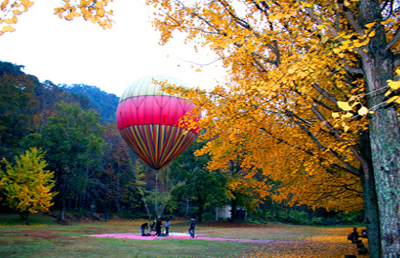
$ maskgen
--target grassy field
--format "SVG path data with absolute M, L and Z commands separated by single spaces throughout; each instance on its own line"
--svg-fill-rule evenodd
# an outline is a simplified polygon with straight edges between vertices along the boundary
M 235 223 L 199 223 L 196 228 L 196 234 L 206 234 L 211 237 L 258 239 L 288 241 L 283 244 L 260 244 L 220 241 L 209 241 L 193 239 L 186 240 L 174 239 L 164 239 L 148 241 L 142 240 L 88 237 L 83 235 L 96 234 L 139 233 L 141 225 L 145 220 L 112 220 L 105 222 L 74 222 L 69 225 L 59 225 L 53 217 L 39 215 L 31 215 L 31 226 L 24 225 L 17 215 L 0 215 L 0 257 L 38 257 L 42 258 L 53 257 L 202 257 L 306 257 L 310 258 L 327 257 L 337 258 L 352 254 L 357 254 L 357 247 L 346 240 L 347 234 L 352 231 L 352 227 L 320 227 L 281 225 L 255 225 Z M 188 221 L 171 221 L 170 232 L 187 232 L 188 226 Z M 357 255 L 357 257 L 368 257 L 368 255 L 363 256 Z M 366 245 L 366 238 L 362 241 Z

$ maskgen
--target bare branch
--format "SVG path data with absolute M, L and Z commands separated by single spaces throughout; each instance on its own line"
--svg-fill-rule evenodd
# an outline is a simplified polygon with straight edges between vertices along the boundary
M 301 151 L 311 156 L 314 156 L 315 158 L 315 154 L 309 150 L 304 149 L 297 145 L 292 144 L 281 138 L 278 138 L 266 130 L 266 129 L 262 127 L 263 128 L 259 128 L 277 141 L 278 145 L 279 143 L 283 143 L 291 147 Z M 353 174 L 357 176 L 360 176 L 359 172 L 357 170 L 353 170 L 356 169 L 350 165 L 351 169 L 337 165 L 338 164 L 335 164 L 331 165 L 337 169 Z M 321 163 L 325 161 L 326 160 L 318 156 L 318 158 L 321 162 Z M 324 149 L 325 147 L 321 145 Z
M 395 45 L 400 38 L 400 28 L 398 28 L 393 38 L 387 45 L 385 49 L 385 51 L 387 51 L 394 45 Z
M 395 68 L 400 65 L 400 54 L 395 54 L 394 57 L 394 66 Z
M 320 120 L 321 121 L 325 123 L 325 125 L 334 135 L 340 142 L 346 143 L 347 141 L 342 138 L 340 134 L 327 120 L 319 111 L 316 107 L 312 106 L 311 109 L 317 116 Z M 360 154 L 355 147 L 356 146 L 348 146 L 349 149 L 360 162 L 362 165 L 366 164 L 365 160 L 364 159 Z M 364 171 L 366 171 L 365 168 Z
M 363 74 L 363 70 L 359 68 L 350 67 L 347 63 L 345 59 L 342 59 L 342 61 L 344 65 L 345 70 L 351 73 L 356 74 Z
M 337 110 L 333 108 L 318 100 L 314 98 L 312 98 L 315 103 L 317 103 L 317 104 L 322 106 L 326 109 L 332 111 L 337 111 Z
M 270 63 L 274 65 L 278 66 L 278 64 L 276 60 L 272 60 L 264 57 L 258 54 L 259 53 L 254 53 L 254 52 L 250 54 L 255 58 L 258 58 L 263 60 L 264 61 L 268 63 Z
M 327 148 L 321 144 L 319 140 L 316 138 L 314 134 L 310 132 L 308 128 L 299 122 L 298 120 L 294 119 L 294 121 L 308 136 L 321 150 L 327 151 L 327 150 L 335 157 L 346 166 L 346 167 L 353 175 L 360 176 L 359 171 L 349 163 L 345 161 L 345 159 L 338 153 L 337 152 Z
M 258 58 L 253 57 L 253 59 L 257 65 L 264 73 L 268 73 L 268 72 L 264 67 L 257 59 Z
M 361 35 L 363 36 L 364 35 L 364 31 L 362 27 L 356 18 L 351 10 L 344 5 L 344 0 L 338 0 L 337 3 L 339 7 L 342 11 L 349 22 L 355 30 L 357 32 Z
M 312 86 L 315 89 L 322 95 L 334 104 L 335 104 L 336 107 L 337 104 L 337 100 L 334 96 L 330 94 L 324 89 L 320 87 L 319 86 L 317 83 L 313 83 Z
M 306 7 L 305 9 L 310 17 L 311 17 L 315 20 L 318 25 L 322 25 L 325 23 L 324 20 L 323 20 L 316 15 L 310 7 Z M 346 40 L 341 37 L 339 37 L 339 34 L 337 30 L 328 24 L 326 26 L 329 32 L 337 41 L 342 42 Z M 368 55 L 360 48 L 355 48 L 355 50 L 361 57 L 365 57 Z

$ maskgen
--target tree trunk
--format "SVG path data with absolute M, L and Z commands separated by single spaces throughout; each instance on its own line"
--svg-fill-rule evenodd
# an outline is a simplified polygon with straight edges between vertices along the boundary
M 19 212 L 21 222 L 22 221 L 26 221 L 26 217 L 24 213 L 25 212 Z
M 185 217 L 188 217 L 189 212 L 190 208 L 190 197 L 188 196 L 186 200 L 186 210 Z
M 378 258 L 382 257 L 380 253 L 381 247 L 380 239 L 379 214 L 377 198 L 374 177 L 371 155 L 370 146 L 369 135 L 368 131 L 364 131 L 360 137 L 360 152 L 364 160 L 367 164 L 361 167 L 360 171 L 362 182 L 364 204 L 365 218 L 365 222 L 367 229 L 368 243 L 370 258 Z M 363 170 L 363 167 L 368 169 Z
M 381 239 L 381 253 L 383 257 L 400 257 L 400 243 L 399 239 L 400 225 L 400 141 L 399 137 L 400 133 L 396 110 L 393 105 L 381 105 L 387 99 L 384 95 L 386 91 L 387 80 L 393 79 L 394 69 L 394 58 L 390 50 L 386 50 L 387 42 L 384 26 L 378 26 L 376 29 L 376 35 L 370 41 L 367 47 L 368 52 L 362 55 L 362 66 L 364 74 L 368 108 L 376 112 L 370 116 L 369 123 L 372 159 L 376 189 L 378 201 Z M 359 21 L 363 25 L 373 22 L 381 22 L 382 18 L 378 0 L 359 0 Z
M 237 198 L 235 194 L 233 194 L 234 196 L 234 198 L 232 198 L 231 203 L 231 217 L 230 221 L 233 222 L 235 222 L 236 217 L 237 203 Z
M 65 206 L 66 206 L 65 202 L 65 198 L 63 196 L 61 199 L 62 208 L 61 206 L 61 211 L 59 216 L 58 221 L 63 221 L 65 218 Z
M 198 197 L 198 210 L 199 214 L 198 217 L 199 215 L 198 221 L 201 222 L 202 222 L 202 214 L 204 213 L 204 209 L 203 208 L 204 204 L 202 199 L 200 195 Z
M 30 213 L 28 210 L 26 213 L 26 225 L 30 226 L 28 225 L 30 225 L 29 222 L 29 217 Z

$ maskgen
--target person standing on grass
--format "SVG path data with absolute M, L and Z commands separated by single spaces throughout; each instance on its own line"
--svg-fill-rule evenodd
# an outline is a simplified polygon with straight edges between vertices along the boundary
M 355 228 L 354 226 L 353 231 L 351 234 L 351 239 L 352 243 L 355 243 L 353 244 L 357 243 L 358 237 L 359 239 L 359 234 L 358 234 L 356 226 Z
M 159 238 L 161 236 L 161 232 L 162 222 L 161 218 L 159 218 L 156 224 L 156 234 Z
M 191 218 L 190 222 L 189 233 L 192 238 L 196 237 L 195 236 L 195 230 L 196 220 L 195 222 L 194 218 Z
M 169 219 L 166 219 L 165 226 L 165 236 L 168 236 L 169 235 L 169 231 L 170 223 Z
M 140 226 L 141 230 L 142 236 L 146 236 L 145 231 L 145 229 L 148 229 L 148 223 L 145 223 Z

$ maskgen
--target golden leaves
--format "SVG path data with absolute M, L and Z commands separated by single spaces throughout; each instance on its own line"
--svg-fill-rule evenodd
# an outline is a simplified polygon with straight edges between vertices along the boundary
M 110 18 L 113 14 L 112 10 L 107 10 L 106 8 L 109 2 L 114 0 L 61 0 L 65 4 L 60 7 L 54 8 L 55 13 L 59 18 L 63 18 L 68 21 L 70 21 L 77 17 L 83 17 L 86 21 L 90 20 L 91 22 L 96 23 L 104 29 L 109 29 L 113 27 L 113 22 Z M 4 23 L 9 25 L 0 25 L 0 35 L 2 35 L 6 32 L 11 32 L 16 30 L 9 24 L 16 24 L 18 20 L 16 16 L 26 12 L 35 2 L 28 0 L 15 0 L 11 4 L 9 0 L 3 0 L 0 5 L 1 12 L 0 15 L 0 24 Z
M 390 80 L 386 81 L 388 82 L 389 89 L 385 94 L 385 96 L 388 96 L 394 93 L 395 91 L 397 93 L 400 88 L 400 80 L 396 81 Z M 398 95 L 394 95 L 396 96 L 393 96 L 387 100 L 387 103 L 391 103 L 391 102 L 395 101 L 395 102 L 400 104 L 400 96 Z M 400 74 L 400 69 L 399 68 L 396 72 L 399 76 Z
M 64 0 L 64 6 L 54 8 L 56 14 L 59 18 L 63 18 L 70 21 L 77 17 L 83 17 L 84 20 L 89 21 L 96 23 L 104 29 L 112 28 L 112 23 L 114 22 L 110 18 L 113 14 L 112 10 L 106 10 L 108 3 L 113 0 Z
M 346 102 L 338 101 L 337 103 L 338 107 L 342 109 L 343 110 L 348 111 L 352 111 L 352 107 L 350 106 L 348 102 Z
M 10 24 L 16 24 L 18 21 L 17 15 L 19 15 L 27 11 L 33 4 L 34 3 L 28 0 L 20 0 L 14 1 L 11 3 L 7 0 L 3 0 L 3 1 L 0 6 L 1 11 L 0 14 L 0 24 L 4 23 L 9 25 L 0 25 L 0 35 L 2 35 L 7 32 L 11 32 L 15 31 L 15 28 Z
M 5 25 L 7 26 L 3 26 L 2 30 L 0 31 L 0 35 L 1 35 L 6 32 L 12 32 L 16 30 L 11 26 L 9 25 Z
M 211 155 L 211 161 L 208 165 L 208 169 L 227 169 L 231 161 L 237 162 L 243 171 L 242 179 L 257 179 L 262 175 L 280 182 L 280 186 L 273 198 L 277 200 L 290 200 L 315 207 L 319 205 L 328 208 L 351 207 L 329 197 L 339 195 L 341 187 L 350 181 L 359 192 L 360 180 L 339 170 L 328 172 L 332 167 L 341 166 L 343 160 L 357 168 L 358 163 L 349 148 L 357 143 L 357 131 L 365 129 L 366 119 L 352 119 L 367 112 L 362 90 L 363 82 L 348 81 L 348 74 L 341 59 L 346 59 L 349 65 L 357 65 L 355 55 L 358 47 L 365 48 L 373 34 L 374 25 L 368 25 L 365 29 L 370 29 L 364 37 L 351 30 L 340 29 L 336 38 L 329 33 L 330 28 L 349 28 L 341 17 L 336 21 L 331 17 L 337 14 L 333 4 L 315 7 L 315 15 L 321 16 L 320 31 L 304 10 L 304 6 L 314 8 L 315 2 L 295 3 L 291 1 L 270 2 L 268 12 L 262 12 L 251 2 L 239 2 L 240 8 L 225 2 L 215 1 L 206 5 L 190 2 L 184 6 L 167 0 L 148 0 L 146 4 L 153 5 L 161 11 L 153 24 L 161 33 L 163 44 L 169 40 L 173 31 L 187 32 L 187 39 L 212 48 L 229 71 L 229 83 L 220 86 L 209 92 L 195 92 L 188 98 L 207 114 L 199 123 L 204 130 L 200 137 L 210 141 L 201 153 Z M 342 195 L 349 203 L 356 199 L 362 204 L 361 196 Z M 315 110 L 320 111 L 320 116 L 316 116 Z M 348 96 L 356 96 L 347 102 Z M 333 96 L 334 100 L 326 96 Z M 354 2 L 349 1 L 352 7 Z

